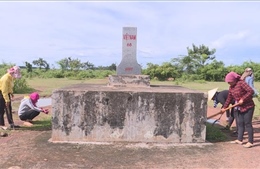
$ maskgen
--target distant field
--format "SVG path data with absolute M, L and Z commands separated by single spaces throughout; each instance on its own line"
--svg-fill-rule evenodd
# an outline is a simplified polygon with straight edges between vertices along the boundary
M 102 84 L 106 85 L 109 81 L 106 79 L 95 79 L 79 80 L 59 79 L 41 79 L 35 78 L 33 79 L 27 79 L 29 86 L 33 88 L 41 91 L 41 95 L 51 95 L 52 91 L 59 88 L 81 83 L 92 84 Z M 228 83 L 222 82 L 207 82 L 203 83 L 195 82 L 188 82 L 190 83 L 185 83 L 179 84 L 177 85 L 207 93 L 207 91 L 217 87 L 219 88 L 219 91 L 228 89 L 229 87 Z M 172 81 L 167 81 L 163 82 L 157 81 L 151 81 L 152 86 L 153 85 L 176 85 L 176 82 Z M 255 115 L 258 116 L 260 115 L 260 104 L 258 100 L 254 99 L 256 106 L 255 111 Z M 255 86 L 259 91 L 260 87 L 260 82 L 255 82 Z M 207 105 L 211 106 L 214 104 L 210 101 Z
M 27 79 L 29 86 L 35 89 L 40 90 L 42 95 L 49 95 L 51 94 L 53 90 L 64 87 L 69 86 L 75 84 L 79 84 L 83 83 L 90 84 L 106 84 L 107 82 L 107 80 L 105 79 L 97 79 L 79 80 L 72 80 L 64 78 L 55 78 L 45 79 L 35 78 L 33 79 Z

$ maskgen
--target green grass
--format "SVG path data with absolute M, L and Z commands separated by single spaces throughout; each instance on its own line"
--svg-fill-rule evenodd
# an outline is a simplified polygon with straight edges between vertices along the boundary
M 34 120 L 33 122 L 33 126 L 29 127 L 22 127 L 22 129 L 27 130 L 41 131 L 45 131 L 50 130 L 52 129 L 51 120 L 51 116 L 47 116 L 49 117 L 39 118 L 38 119 L 40 120 Z
M 206 140 L 212 142 L 218 142 L 225 141 L 227 140 L 227 136 L 222 132 L 221 131 L 218 127 L 212 126 L 212 124 L 206 123 Z
M 75 84 L 79 84 L 83 83 L 88 84 L 102 84 L 106 85 L 108 83 L 108 79 L 96 79 L 76 80 L 72 80 L 64 78 L 56 78 L 46 79 L 35 78 L 31 79 L 27 79 L 28 85 L 33 88 L 37 90 L 41 91 L 41 96 L 48 96 L 52 94 L 53 90 Z M 207 94 L 207 91 L 217 87 L 219 88 L 218 91 L 224 90 L 228 90 L 229 86 L 226 82 L 203 82 L 205 81 L 199 82 L 186 82 L 184 83 L 172 81 L 155 81 L 151 80 L 151 85 L 175 85 L 182 86 L 186 88 L 197 90 L 206 94 Z M 260 116 L 260 102 L 256 99 L 258 98 L 254 98 L 254 101 L 256 105 L 254 115 L 256 117 Z M 255 82 L 254 84 L 256 88 L 256 89 L 260 89 L 260 82 Z M 213 106 L 213 102 L 208 102 L 208 106 Z
M 72 80 L 64 78 L 56 78 L 44 79 L 38 78 L 34 78 L 32 79 L 27 79 L 28 85 L 33 88 L 37 90 L 41 91 L 41 96 L 50 95 L 52 94 L 53 90 L 60 88 L 69 86 L 75 84 L 79 84 L 83 83 L 90 84 L 106 84 L 108 80 L 104 79 L 95 79 L 77 80 Z
M 201 91 L 199 92 L 204 92 L 206 95 L 207 93 L 207 91 L 216 88 L 218 88 L 218 91 L 227 90 L 229 89 L 229 85 L 225 82 L 186 82 L 184 83 L 178 83 L 179 86 L 183 86 L 183 87 L 191 89 Z M 260 116 L 260 103 L 258 99 L 256 98 L 253 99 L 255 104 L 254 118 L 256 118 Z M 172 81 L 163 82 L 157 81 L 151 81 L 151 84 L 162 85 L 176 85 L 176 82 Z M 254 85 L 257 90 L 260 91 L 260 82 L 254 82 Z M 213 106 L 213 101 L 208 102 L 209 107 L 210 106 Z

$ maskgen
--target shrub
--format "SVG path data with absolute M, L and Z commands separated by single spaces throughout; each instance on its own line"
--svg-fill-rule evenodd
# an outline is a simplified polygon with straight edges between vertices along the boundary
M 22 93 L 20 94 L 25 93 L 29 93 L 33 91 L 34 90 L 30 87 L 29 86 L 27 83 L 26 79 L 24 78 L 20 78 L 22 79 L 16 79 L 14 83 L 14 90 L 13 88 L 14 93 Z

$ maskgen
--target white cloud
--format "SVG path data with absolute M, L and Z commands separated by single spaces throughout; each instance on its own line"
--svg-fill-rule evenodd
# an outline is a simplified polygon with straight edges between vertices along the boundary
M 168 62 L 172 58 L 187 54 L 187 47 L 191 47 L 192 44 L 199 45 L 203 44 L 217 50 L 217 60 L 222 60 L 228 64 L 233 61 L 240 64 L 244 57 L 257 56 L 259 52 L 260 42 L 259 28 L 260 24 L 258 17 L 260 13 L 260 2 L 143 2 L 63 2 L 29 2 L 0 2 L 0 18 L 1 22 L 0 37 L 0 53 L 1 59 L 7 62 L 11 62 L 21 64 L 25 61 L 31 61 L 40 57 L 45 59 L 48 62 L 54 63 L 66 57 L 70 56 L 81 59 L 83 62 L 89 61 L 97 65 L 109 65 L 113 63 L 120 63 L 122 55 L 122 27 L 130 25 L 137 27 L 137 60 L 143 65 L 149 62 L 156 63 Z M 242 50 L 251 50 L 250 54 L 241 54 L 241 51 L 237 53 L 238 48 Z M 226 61 L 227 56 L 231 57 L 231 61 Z
M 211 46 L 215 48 L 220 48 L 218 49 L 222 48 L 232 45 L 239 43 L 237 42 L 242 42 L 248 37 L 249 33 L 249 31 L 240 31 L 240 32 L 228 34 L 226 34 L 211 43 Z

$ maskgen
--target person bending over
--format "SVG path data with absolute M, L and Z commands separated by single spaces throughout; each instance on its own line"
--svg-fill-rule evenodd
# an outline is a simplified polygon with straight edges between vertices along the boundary
M 218 92 L 217 89 L 219 88 L 216 88 L 209 91 L 208 92 L 208 100 L 213 100 L 214 104 L 214 108 L 216 108 L 219 102 L 222 106 L 222 109 L 224 105 L 228 96 L 229 90 L 223 90 Z M 226 130 L 230 130 L 230 129 L 232 125 L 234 120 L 235 120 L 236 125 L 236 129 L 233 133 L 232 136 L 236 136 L 238 132 L 237 131 L 237 123 L 238 125 L 237 117 L 237 113 L 234 108 L 231 108 L 231 111 L 229 110 L 226 111 L 226 115 L 228 124 L 227 124 L 225 128 L 222 129 Z M 233 105 L 235 103 L 234 99 L 231 103 Z

